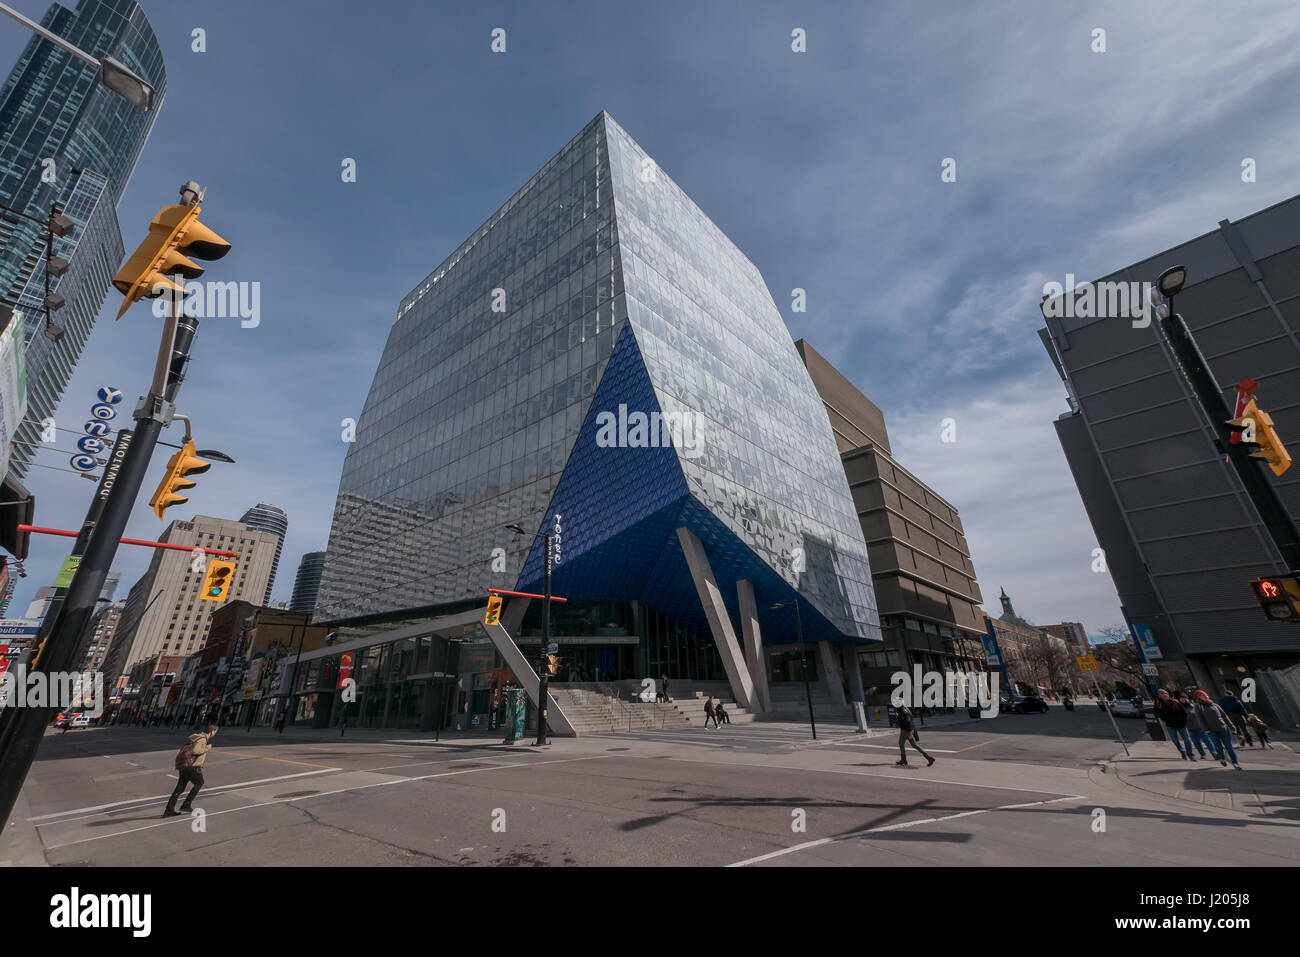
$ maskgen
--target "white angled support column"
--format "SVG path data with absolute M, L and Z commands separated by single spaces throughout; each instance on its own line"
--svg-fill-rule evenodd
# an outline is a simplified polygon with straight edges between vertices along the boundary
M 711 630 L 725 669 L 734 698 L 739 706 L 748 710 L 756 710 L 753 682 L 735 635 L 733 627 L 702 544 L 698 538 L 687 527 L 679 527 L 677 533 Z
M 862 680 L 861 665 L 858 655 L 858 646 L 852 645 L 846 645 L 841 647 L 841 661 L 848 674 L 849 682 L 849 690 L 852 701 L 853 709 L 859 732 L 867 730 L 865 707 L 865 692 Z
M 772 706 L 763 652 L 761 631 L 758 619 L 757 608 L 752 583 L 746 580 L 739 580 L 737 584 L 742 631 L 744 641 L 745 657 L 756 694 L 756 710 L 770 711 Z
M 828 640 L 818 642 L 819 656 L 822 674 L 822 681 L 833 703 L 842 707 L 848 707 L 844 692 L 843 676 L 839 656 Z

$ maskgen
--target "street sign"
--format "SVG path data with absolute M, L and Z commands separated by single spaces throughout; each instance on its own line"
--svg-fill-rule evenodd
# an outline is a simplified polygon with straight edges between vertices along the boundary
M 1090 654 L 1085 656 L 1077 656 L 1076 660 L 1081 671 L 1094 671 L 1098 670 L 1098 666 L 1095 657 Z
M 11 637 L 28 636 L 34 636 L 39 632 L 40 622 L 24 619 L 0 619 L 0 639 Z
M 1133 623 L 1132 628 L 1135 639 L 1145 659 L 1149 661 L 1160 660 L 1163 656 L 1150 625 L 1142 623 Z
M 558 651 L 558 643 L 551 642 L 553 643 L 548 644 L 546 650 L 545 654 L 556 654 Z
M 1156 665 L 1152 663 L 1142 663 L 1142 670 L 1144 674 L 1150 677 L 1158 677 L 1158 669 Z
M 53 584 L 55 588 L 69 588 L 82 556 L 69 556 L 64 561 L 55 579 Z

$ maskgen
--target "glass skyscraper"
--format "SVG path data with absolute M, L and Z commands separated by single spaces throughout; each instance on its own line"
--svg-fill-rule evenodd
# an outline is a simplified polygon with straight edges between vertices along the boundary
M 758 270 L 615 122 L 603 111 L 401 302 L 344 466 L 315 617 L 339 621 L 481 605 L 488 587 L 540 590 L 542 539 L 505 528 L 560 529 L 552 590 L 589 609 L 587 632 L 629 627 L 644 642 L 696 643 L 711 630 L 676 531 L 684 527 L 701 542 L 731 618 L 738 617 L 735 581 L 751 581 L 760 607 L 799 599 L 806 638 L 841 645 L 880 638 L 867 551 L 824 409 Z M 660 646 L 636 665 L 673 673 L 681 651 Z M 794 640 L 793 615 L 786 623 L 763 636 L 768 645 Z M 649 610 L 637 620 L 620 615 L 620 602 Z
M 40 432 L 40 421 L 52 413 L 72 372 L 124 252 L 115 212 L 165 95 L 165 72 L 160 47 L 140 5 L 133 0 L 81 0 L 74 11 L 56 4 L 49 8 L 40 23 L 95 57 L 113 56 L 152 84 L 157 92 L 155 111 L 146 113 L 99 83 L 95 68 L 46 40 L 33 36 L 0 92 L 0 203 L 43 221 L 57 202 L 78 225 L 74 235 L 56 241 L 56 253 L 72 263 L 68 275 L 51 283 L 68 303 L 52 317 L 65 334 L 55 345 L 45 335 L 43 308 L 45 246 L 39 224 L 8 214 L 0 215 L 0 293 L 10 304 L 17 303 L 26 323 L 28 402 L 27 418 L 17 434 L 12 466 L 16 474 L 23 475 Z
M 275 553 L 262 604 L 269 605 L 274 582 L 282 551 L 284 538 L 287 533 L 288 522 L 286 513 L 277 506 L 259 502 L 257 505 L 247 510 L 241 518 L 241 522 L 256 530 L 270 533 L 276 536 L 277 542 Z

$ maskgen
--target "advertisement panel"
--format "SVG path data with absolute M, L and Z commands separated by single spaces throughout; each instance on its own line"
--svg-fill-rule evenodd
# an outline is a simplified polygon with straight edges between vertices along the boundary
M 16 431 L 26 412 L 27 402 L 25 375 L 25 343 L 18 338 L 24 327 L 22 311 L 14 310 L 5 328 L 0 334 L 0 480 L 6 475 L 10 455 L 9 451 Z

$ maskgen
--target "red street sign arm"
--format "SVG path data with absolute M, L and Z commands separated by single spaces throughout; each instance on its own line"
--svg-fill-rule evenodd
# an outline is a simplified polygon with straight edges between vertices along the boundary
M 124 544 L 161 549 L 179 550 L 189 552 L 193 552 L 197 546 L 188 546 L 141 540 L 122 538 L 118 540 Z M 74 531 L 40 527 L 23 524 L 18 524 L 17 529 L 21 532 L 45 534 L 75 538 L 80 534 Z M 238 557 L 237 552 L 203 548 L 204 552 L 211 555 Z
M 525 597 L 540 599 L 545 599 L 544 595 L 532 593 L 528 593 L 492 588 L 488 589 L 489 594 L 504 596 Z M 567 602 L 566 598 L 559 597 L 552 595 L 550 600 L 554 602 Z

